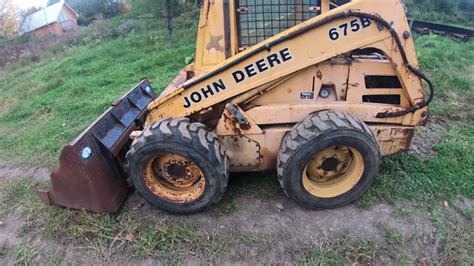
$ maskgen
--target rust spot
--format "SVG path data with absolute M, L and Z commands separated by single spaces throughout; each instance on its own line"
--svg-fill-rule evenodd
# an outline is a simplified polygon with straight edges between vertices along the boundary
M 223 117 L 224 117 L 224 121 L 227 122 L 231 119 L 230 118 L 227 114 L 228 113 L 224 112 Z
M 248 122 L 244 116 L 240 113 L 238 108 L 236 106 L 232 105 L 228 105 L 223 114 L 225 124 L 227 129 L 229 128 L 226 126 L 230 126 L 233 132 L 238 133 L 236 134 L 241 135 L 241 130 L 249 130 L 251 127 L 250 123 Z M 239 117 L 240 115 L 240 121 L 239 119 L 238 115 Z
M 248 123 L 240 124 L 239 124 L 241 129 L 245 130 L 249 130 L 251 127 L 250 123 L 246 122 Z
M 414 129 L 409 129 L 408 131 L 407 129 L 406 140 L 406 146 L 405 144 L 406 150 L 408 150 L 410 146 L 414 136 Z
M 429 112 L 430 111 L 426 110 L 422 112 L 420 121 L 419 122 L 417 125 L 422 126 L 426 125 L 427 122 L 429 117 Z

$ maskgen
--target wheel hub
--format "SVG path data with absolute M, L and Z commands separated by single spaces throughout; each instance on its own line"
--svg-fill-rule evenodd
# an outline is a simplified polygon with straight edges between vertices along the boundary
M 342 162 L 338 160 L 336 156 L 335 156 L 331 158 L 329 158 L 324 160 L 321 166 L 321 168 L 325 171 L 335 171 L 340 163 Z
M 347 169 L 351 162 L 351 156 L 349 148 L 338 146 L 328 148 L 317 154 L 313 156 L 308 164 L 307 169 L 307 173 L 309 178 L 315 181 L 327 181 L 344 173 Z
M 339 195 L 351 189 L 353 185 L 357 183 L 361 176 L 364 168 L 362 156 L 357 150 L 348 146 L 344 146 L 340 145 L 327 148 L 316 154 L 311 158 L 303 172 L 303 184 L 308 192 L 316 196 L 321 197 L 330 197 Z
M 163 178 L 166 182 L 170 183 L 175 186 L 180 187 L 188 187 L 197 181 L 201 177 L 201 173 L 198 167 L 191 162 L 186 160 L 182 160 L 168 159 L 164 164 L 160 165 L 159 163 L 154 165 L 155 172 L 159 173 L 159 177 Z M 158 162 L 163 162 L 163 159 Z
M 145 183 L 150 190 L 156 195 L 169 201 L 176 202 L 189 202 L 197 199 L 203 194 L 205 186 L 205 178 L 199 166 L 185 157 L 175 154 L 168 154 L 164 155 L 158 156 L 149 161 L 148 165 L 145 169 Z

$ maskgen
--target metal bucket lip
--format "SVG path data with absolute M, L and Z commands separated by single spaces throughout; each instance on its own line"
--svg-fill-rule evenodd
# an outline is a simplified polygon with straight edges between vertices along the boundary
M 120 155 L 122 150 L 130 140 L 129 136 L 132 131 L 137 129 L 143 121 L 148 111 L 147 106 L 157 98 L 148 79 L 144 78 L 103 113 L 71 142 L 63 147 L 59 160 L 59 166 L 51 174 L 51 191 L 38 190 L 37 194 L 43 202 L 52 205 L 57 205 L 70 208 L 86 210 L 99 213 L 112 213 L 119 210 L 128 193 L 128 185 L 124 177 L 125 173 L 121 164 L 122 156 Z

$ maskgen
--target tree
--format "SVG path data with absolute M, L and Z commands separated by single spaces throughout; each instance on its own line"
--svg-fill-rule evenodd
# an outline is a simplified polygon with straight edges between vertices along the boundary
M 111 17 L 117 15 L 120 10 L 116 7 L 123 1 L 113 0 L 66 0 L 66 3 L 70 5 L 80 16 L 77 23 L 84 24 L 89 24 L 96 16 L 100 14 L 106 17 Z
M 474 1 L 470 0 L 460 0 L 458 4 L 458 8 L 465 11 L 472 12 L 474 11 Z
M 18 18 L 17 20 L 20 27 L 24 24 L 25 21 L 28 16 L 41 10 L 41 9 L 42 8 L 33 6 L 34 7 L 30 7 L 25 10 L 21 10 L 18 14 Z
M 132 7 L 136 13 L 143 14 L 149 14 L 153 15 L 156 19 L 164 19 L 166 23 L 166 27 L 167 31 L 166 35 L 166 39 L 169 40 L 172 38 L 173 28 L 173 22 L 174 18 L 180 15 L 184 10 L 183 6 L 183 2 L 179 0 L 136 0 L 132 2 Z
M 0 30 L 2 37 L 3 41 L 3 45 L 5 48 L 7 39 L 13 37 L 17 33 L 18 29 L 17 17 L 19 13 L 19 10 L 12 0 L 0 0 Z

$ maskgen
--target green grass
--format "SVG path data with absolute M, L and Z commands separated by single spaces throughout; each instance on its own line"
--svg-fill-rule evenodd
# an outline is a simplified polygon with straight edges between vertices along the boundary
M 431 260 L 442 262 L 447 265 L 470 265 L 474 264 L 474 257 L 471 255 L 474 254 L 474 233 L 472 229 L 472 223 L 460 223 L 456 216 L 458 214 L 446 209 L 436 209 L 431 212 L 431 219 L 434 223 L 436 227 L 437 236 L 435 240 L 439 242 L 438 251 Z
M 385 232 L 385 237 L 387 242 L 392 246 L 399 246 L 403 244 L 403 237 L 401 233 L 397 230 L 393 228 L 384 225 L 380 225 L 383 227 L 383 231 Z
M 378 264 L 382 263 L 389 258 L 392 257 L 392 262 L 393 260 L 394 254 L 389 254 L 388 251 L 378 246 L 378 245 L 375 241 L 363 240 L 356 240 L 349 237 L 342 237 L 337 239 L 323 241 L 318 244 L 318 246 L 311 249 L 304 254 L 303 255 L 300 260 L 300 264 L 307 265 L 338 265 L 349 264 L 353 265 L 358 264 L 366 265 L 373 264 Z
M 471 221 L 473 221 L 474 219 L 474 208 L 464 208 L 460 210 L 460 211 L 465 218 Z
M 178 20 L 176 25 L 181 29 L 175 33 L 173 41 L 167 43 L 164 39 L 163 25 L 149 20 L 145 22 L 135 21 L 136 30 L 129 34 L 112 39 L 99 42 L 95 40 L 84 46 L 77 47 L 60 54 L 53 58 L 44 59 L 40 63 L 1 73 L 0 80 L 0 150 L 2 155 L 9 158 L 15 157 L 31 164 L 53 166 L 59 154 L 61 146 L 69 142 L 107 108 L 143 77 L 149 77 L 156 88 L 162 90 L 185 64 L 185 59 L 194 53 L 195 23 Z
M 455 122 L 468 123 L 474 121 L 474 106 L 471 104 L 474 99 L 474 66 L 473 62 L 474 58 L 474 42 L 462 43 L 441 36 L 433 35 L 429 35 L 416 38 L 417 52 L 422 68 L 434 82 L 436 86 L 436 97 L 434 102 L 430 107 L 432 115 L 446 120 L 450 122 Z
M 430 218 L 434 226 L 432 236 L 419 234 L 403 234 L 398 230 L 387 225 L 381 224 L 379 226 L 382 232 L 382 239 L 374 240 L 363 240 L 348 236 L 332 239 L 322 239 L 318 240 L 317 245 L 302 253 L 295 253 L 299 258 L 300 264 L 309 265 L 324 265 L 361 264 L 365 265 L 374 264 L 386 264 L 405 265 L 417 263 L 423 264 L 458 265 L 471 265 L 474 261 L 472 256 L 474 244 L 473 232 L 470 228 L 472 224 L 459 222 L 455 217 L 457 214 L 451 210 L 438 208 L 432 211 Z M 427 238 L 436 243 L 427 245 Z
M 213 214 L 218 217 L 232 213 L 238 209 L 239 207 L 235 201 L 236 197 L 243 196 L 258 199 L 265 201 L 277 198 L 282 196 L 284 192 L 279 183 L 275 174 L 271 173 L 235 173 L 230 176 L 228 187 L 225 196 L 213 209 Z
M 38 184 L 31 182 L 30 178 L 23 177 L 17 180 L 8 182 L 1 190 L 0 197 L 0 221 L 8 214 L 14 211 L 21 213 L 30 208 L 37 200 L 31 195 L 34 195 L 34 191 Z
M 21 242 L 13 248 L 12 255 L 13 256 L 15 265 L 29 265 L 32 260 L 38 255 L 39 251 L 40 251 L 38 246 L 31 244 L 27 242 Z
M 444 143 L 436 145 L 437 155 L 424 161 L 413 155 L 404 154 L 384 159 L 382 166 L 382 173 L 377 179 L 372 189 L 366 194 L 362 200 L 362 204 L 370 204 L 372 200 L 383 199 L 389 202 L 395 202 L 399 199 L 403 199 L 433 206 L 434 203 L 441 207 L 444 200 L 451 200 L 460 195 L 474 198 L 474 157 L 471 152 L 474 148 L 474 125 L 465 125 L 462 129 L 460 125 L 455 125 L 449 129 L 447 135 L 443 138 Z

